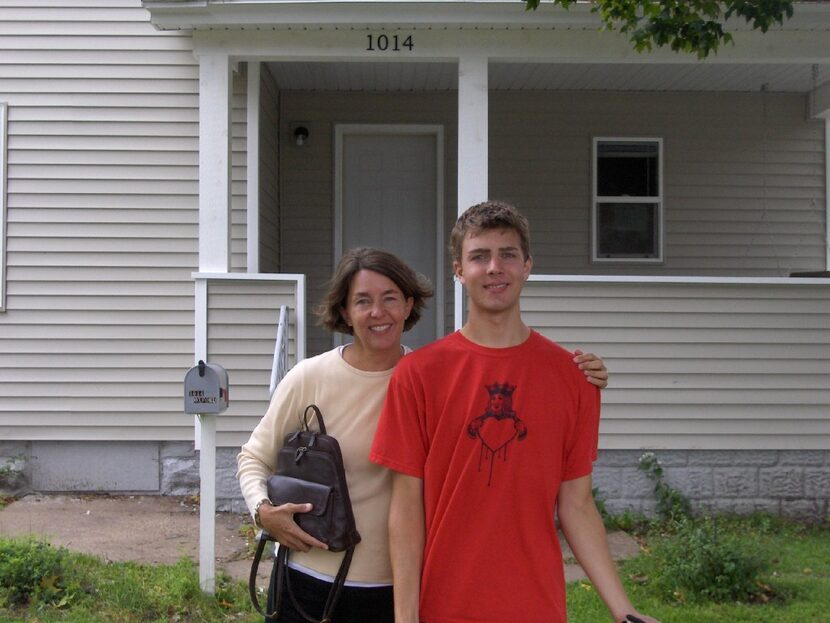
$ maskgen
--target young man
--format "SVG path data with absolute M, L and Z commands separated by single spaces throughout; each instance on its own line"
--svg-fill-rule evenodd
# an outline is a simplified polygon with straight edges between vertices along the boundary
M 591 494 L 591 473 L 596 454 L 599 416 L 599 392 L 572 363 L 573 355 L 524 325 L 518 299 L 532 268 L 527 220 L 507 203 L 487 202 L 469 208 L 458 220 L 451 237 L 454 273 L 468 291 L 468 320 L 462 329 L 402 359 L 393 373 L 370 459 L 395 471 L 389 522 L 396 623 L 564 623 L 566 619 L 563 566 L 554 517 L 554 508 L 570 545 L 617 622 L 632 615 L 647 623 L 657 621 L 636 613 L 624 592 L 608 550 L 604 529 Z

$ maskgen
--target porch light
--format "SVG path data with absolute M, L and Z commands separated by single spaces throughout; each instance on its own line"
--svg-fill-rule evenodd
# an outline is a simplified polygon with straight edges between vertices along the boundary
M 309 136 L 309 132 L 306 127 L 301 125 L 296 127 L 294 131 L 294 136 L 295 142 L 298 147 L 302 147 L 307 141 Z

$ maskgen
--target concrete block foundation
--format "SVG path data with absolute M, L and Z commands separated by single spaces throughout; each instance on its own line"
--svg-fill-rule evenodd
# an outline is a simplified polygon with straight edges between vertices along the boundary
M 0 493 L 13 496 L 31 492 L 97 492 L 172 495 L 199 495 L 199 454 L 189 442 L 71 442 L 3 441 L 0 445 Z M 686 495 L 697 512 L 722 512 L 744 514 L 763 512 L 812 521 L 822 521 L 830 517 L 830 451 L 733 451 L 667 450 L 654 452 L 663 467 L 666 482 Z M 637 466 L 643 450 L 601 450 L 593 474 L 594 484 L 608 511 L 617 514 L 628 511 L 653 515 L 656 507 L 652 483 Z M 247 512 L 235 477 L 237 448 L 217 448 L 216 465 L 217 508 L 224 511 Z

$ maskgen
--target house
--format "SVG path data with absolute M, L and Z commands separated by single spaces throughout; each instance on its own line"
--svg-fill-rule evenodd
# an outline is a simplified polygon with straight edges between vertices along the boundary
M 182 410 L 182 378 L 198 358 L 221 364 L 229 371 L 231 406 L 218 420 L 218 491 L 226 507 L 239 508 L 233 456 L 267 406 L 278 307 L 289 306 L 291 361 L 329 349 L 332 340 L 314 325 L 311 310 L 341 250 L 361 243 L 393 248 L 433 280 L 438 294 L 431 312 L 407 341 L 416 346 L 459 327 L 464 299 L 451 278 L 446 237 L 458 211 L 489 196 L 515 202 L 532 220 L 534 273 L 522 303 L 534 326 L 557 342 L 602 354 L 613 375 L 604 403 L 596 483 L 611 509 L 650 510 L 650 486 L 636 466 L 643 450 L 656 451 L 671 482 L 701 506 L 743 512 L 757 509 L 820 518 L 830 512 L 830 261 L 829 228 L 830 5 L 797 2 L 794 17 L 765 35 L 735 23 L 735 41 L 705 61 L 664 50 L 640 54 L 619 34 L 603 30 L 587 5 L 525 12 L 522 2 L 162 0 L 20 0 L 0 9 L 0 194 L 3 234 L 0 238 L 0 463 L 7 490 L 190 493 L 198 486 L 193 417 Z

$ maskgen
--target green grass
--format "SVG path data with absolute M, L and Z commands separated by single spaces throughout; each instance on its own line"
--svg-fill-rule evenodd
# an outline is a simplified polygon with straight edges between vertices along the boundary
M 726 603 L 691 603 L 680 596 L 670 599 L 660 596 L 654 586 L 653 579 L 661 573 L 653 555 L 646 551 L 638 557 L 620 564 L 620 573 L 630 597 L 638 609 L 667 623 L 820 623 L 830 623 L 830 526 L 810 527 L 767 517 L 744 518 L 718 518 L 719 528 L 754 548 L 770 563 L 770 568 L 759 579 L 772 590 L 764 592 L 769 602 L 750 604 Z M 584 581 L 569 584 L 567 593 L 570 623 L 595 623 L 611 620 L 591 583 Z M 647 543 L 656 545 L 660 538 L 671 538 L 653 532 L 646 536 Z
M 231 581 L 223 576 L 217 578 L 216 594 L 208 597 L 199 589 L 197 565 L 185 558 L 175 565 L 151 566 L 132 563 L 106 563 L 94 557 L 67 552 L 59 558 L 62 566 L 59 582 L 49 578 L 60 590 L 43 590 L 46 599 L 23 607 L 0 606 L 0 620 L 4 623 L 250 623 L 261 621 L 250 605 L 244 583 Z M 765 592 L 770 602 L 749 605 L 730 603 L 689 603 L 661 596 L 652 580 L 661 573 L 651 549 L 656 548 L 661 538 L 675 538 L 654 530 L 644 535 L 648 548 L 638 557 L 621 564 L 621 576 L 633 601 L 641 611 L 656 617 L 665 623 L 830 623 L 830 526 L 811 527 L 768 517 L 744 519 L 717 518 L 719 529 L 753 546 L 771 565 L 760 579 L 773 590 Z M 567 587 L 569 623 L 603 623 L 611 619 L 590 582 L 576 582 Z
M 106 563 L 94 557 L 67 552 L 59 582 L 63 589 L 49 600 L 29 604 L 25 607 L 15 607 L 0 600 L 0 621 L 35 623 L 216 623 L 233 621 L 247 623 L 261 620 L 250 605 L 245 584 L 238 582 L 231 583 L 224 574 L 217 578 L 215 596 L 204 595 L 199 586 L 198 570 L 194 562 L 184 558 L 174 565 L 144 565 L 133 563 Z

